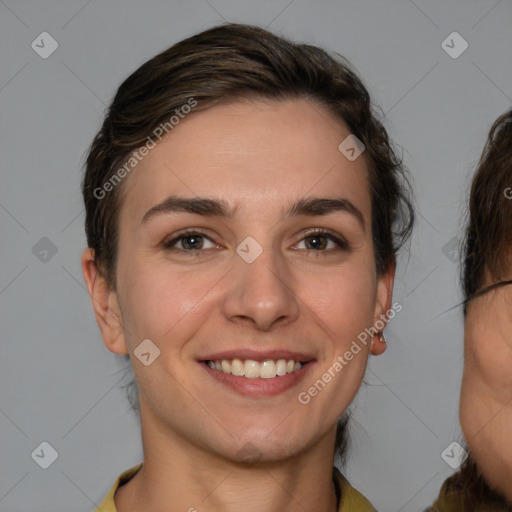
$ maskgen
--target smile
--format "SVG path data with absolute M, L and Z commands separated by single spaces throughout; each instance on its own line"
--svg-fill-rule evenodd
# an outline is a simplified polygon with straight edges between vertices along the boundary
M 291 373 L 296 372 L 303 368 L 303 363 L 299 361 L 282 359 L 273 360 L 271 359 L 260 362 L 255 360 L 247 359 L 246 360 L 236 359 L 231 360 L 225 359 L 213 361 L 209 360 L 205 362 L 210 368 L 226 374 L 231 374 L 238 377 L 244 377 L 250 379 L 272 379 L 276 377 L 281 377 Z

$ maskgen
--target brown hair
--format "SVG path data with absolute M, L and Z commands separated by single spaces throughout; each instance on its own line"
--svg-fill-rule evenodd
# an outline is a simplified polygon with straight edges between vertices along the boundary
M 510 249 L 512 245 L 512 110 L 497 118 L 491 128 L 472 183 L 469 202 L 469 219 L 465 234 L 463 272 L 462 278 L 465 298 L 470 299 L 482 285 L 485 271 L 489 272 L 493 279 L 500 280 L 511 264 Z
M 109 188 L 109 193 L 98 199 L 98 190 L 104 190 L 135 151 L 150 139 L 159 125 L 166 123 L 187 104 L 194 104 L 194 113 L 222 102 L 251 98 L 278 100 L 302 98 L 322 106 L 337 117 L 365 146 L 364 156 L 368 170 L 368 178 L 372 204 L 372 230 L 377 272 L 382 275 L 395 261 L 395 254 L 410 234 L 414 219 L 406 170 L 395 153 L 386 131 L 372 106 L 367 89 L 342 57 L 335 59 L 322 49 L 304 44 L 296 44 L 256 26 L 233 24 L 225 24 L 207 30 L 179 42 L 143 64 L 121 84 L 109 108 L 102 126 L 92 143 L 86 162 L 86 170 L 82 187 L 86 210 L 85 228 L 89 247 L 93 249 L 97 266 L 112 288 L 116 290 L 116 261 L 118 241 L 118 220 L 124 182 Z M 341 446 L 341 437 L 337 437 L 337 446 Z
M 118 238 L 117 222 L 123 187 L 122 182 L 99 200 L 95 191 L 102 189 L 137 149 L 147 142 L 157 127 L 166 122 L 193 98 L 197 103 L 194 112 L 211 107 L 215 103 L 251 97 L 260 97 L 277 100 L 304 98 L 324 106 L 342 121 L 365 146 L 364 156 L 367 163 L 372 201 L 372 228 L 378 272 L 383 273 L 394 261 L 396 252 L 409 235 L 413 225 L 413 211 L 408 192 L 409 186 L 404 168 L 393 150 L 386 131 L 374 113 L 368 91 L 343 58 L 336 60 L 320 48 L 303 44 L 295 44 L 258 27 L 238 24 L 225 24 L 202 32 L 178 43 L 143 64 L 121 84 L 108 110 L 103 125 L 93 141 L 88 154 L 82 188 L 86 210 L 85 228 L 88 246 L 94 249 L 96 264 L 114 290 L 116 286 L 115 272 Z
M 478 468 L 473 458 L 469 455 L 464 461 L 458 473 L 451 477 L 447 483 L 446 494 L 447 499 L 456 499 L 464 512 L 476 512 L 480 510 L 491 510 L 494 512 L 509 512 L 510 510 L 505 499 L 489 487 Z

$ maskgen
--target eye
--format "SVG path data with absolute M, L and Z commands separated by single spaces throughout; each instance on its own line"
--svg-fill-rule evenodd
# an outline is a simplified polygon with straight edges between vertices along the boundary
M 306 233 L 306 235 L 299 243 L 305 242 L 305 249 L 309 251 L 320 252 L 324 252 L 334 250 L 344 250 L 346 251 L 350 249 L 348 242 L 341 236 L 324 229 L 315 229 Z
M 166 249 L 187 252 L 193 252 L 206 249 L 218 248 L 220 246 L 214 243 L 207 235 L 199 231 L 193 230 L 182 232 L 182 233 L 170 240 L 163 243 L 163 247 Z

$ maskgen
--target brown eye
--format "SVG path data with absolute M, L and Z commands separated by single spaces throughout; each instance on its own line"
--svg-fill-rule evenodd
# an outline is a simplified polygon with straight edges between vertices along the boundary
M 299 243 L 305 242 L 305 249 L 309 251 L 322 252 L 334 250 L 349 250 L 349 244 L 345 239 L 325 230 L 317 230 L 308 233 Z
M 305 238 L 306 244 L 307 249 L 317 250 L 318 249 L 324 249 L 326 248 L 328 244 L 328 238 L 322 235 L 314 235 L 316 236 L 312 236 Z M 308 245 L 308 241 L 309 243 L 309 248 Z
M 201 249 L 203 246 L 203 239 L 201 235 L 189 235 L 185 236 L 180 239 L 181 240 L 182 248 L 187 249 Z
M 164 242 L 163 246 L 165 249 L 190 252 L 213 248 L 217 246 L 209 237 L 202 233 L 194 231 L 183 233 L 169 241 Z M 207 246 L 209 242 L 210 246 Z

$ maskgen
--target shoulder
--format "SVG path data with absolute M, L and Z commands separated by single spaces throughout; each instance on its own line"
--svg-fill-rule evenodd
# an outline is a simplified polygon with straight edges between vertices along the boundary
M 125 471 L 119 476 L 112 487 L 107 495 L 95 511 L 96 512 L 116 512 L 116 509 L 114 499 L 114 495 L 118 488 L 129 480 L 139 471 L 142 466 L 142 462 Z
M 339 484 L 340 484 L 341 496 L 339 512 L 376 512 L 376 509 L 372 505 L 362 494 L 352 487 L 345 477 L 338 471 L 336 472 Z

